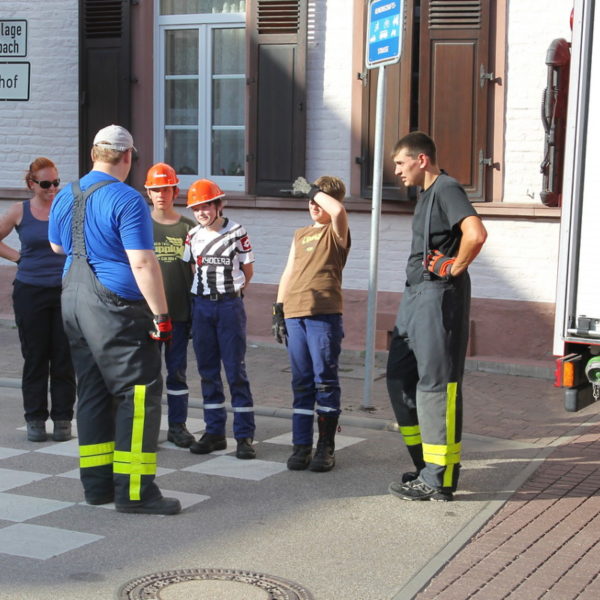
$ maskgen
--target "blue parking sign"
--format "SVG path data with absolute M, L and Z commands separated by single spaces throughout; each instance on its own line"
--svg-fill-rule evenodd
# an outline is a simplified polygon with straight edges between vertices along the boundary
M 369 7 L 367 29 L 366 54 L 366 65 L 368 69 L 382 65 L 393 64 L 399 61 L 401 53 L 403 26 L 404 0 L 371 0 Z

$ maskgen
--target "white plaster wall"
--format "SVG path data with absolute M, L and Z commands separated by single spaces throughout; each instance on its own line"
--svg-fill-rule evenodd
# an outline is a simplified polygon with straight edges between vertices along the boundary
M 540 168 L 544 153 L 544 132 L 541 120 L 541 109 L 542 95 L 546 85 L 547 68 L 545 62 L 547 49 L 552 41 L 557 38 L 571 39 L 569 19 L 573 3 L 568 0 L 520 0 L 508 2 L 508 23 L 507 54 L 505 156 L 504 202 L 540 202 L 539 194 L 542 184 Z
M 470 268 L 473 291 L 473 297 L 544 302 L 554 302 L 557 261 L 558 223 L 484 219 L 489 236 L 482 252 Z M 244 225 L 248 231 L 256 258 L 254 283 L 277 284 L 286 262 L 294 230 L 311 223 L 308 211 L 242 209 L 225 207 L 226 216 Z M 401 292 L 404 286 L 404 272 L 410 248 L 411 220 L 409 216 L 382 215 L 380 230 L 378 289 L 384 291 Z M 349 216 L 352 238 L 352 247 L 344 273 L 344 285 L 346 289 L 367 290 L 369 274 L 370 228 L 370 214 L 351 212 Z M 20 247 L 17 235 L 14 231 L 3 241 L 16 248 Z M 11 202 L 0 200 L 0 214 L 7 209 Z M 179 211 L 190 218 L 190 211 L 180 207 Z M 0 264 L 12 264 L 1 258 Z
M 540 302 L 554 302 L 559 224 L 554 222 L 533 222 L 497 219 L 483 219 L 489 236 L 482 252 L 469 269 L 472 281 L 473 297 Z M 311 223 L 308 212 L 297 211 L 240 209 L 226 208 L 227 216 L 243 224 L 248 231 L 256 257 L 254 283 L 277 284 L 286 262 L 294 230 Z M 411 216 L 383 215 L 381 221 L 378 266 L 378 290 L 400 292 L 404 288 L 406 263 L 410 248 L 411 232 Z M 370 242 L 370 213 L 350 213 L 349 218 L 352 237 L 352 247 L 344 273 L 343 279 L 345 289 L 367 290 L 368 286 Z
M 24 187 L 24 174 L 32 160 L 39 156 L 47 156 L 57 164 L 61 180 L 68 181 L 78 177 L 78 2 L 74 0 L 46 0 L 34 3 L 29 0 L 2 1 L 0 19 L 18 19 L 27 21 L 27 57 L 1 60 L 31 63 L 29 101 L 14 101 L 0 102 L 0 154 L 3 158 L 0 173 L 0 187 L 15 188 Z
M 350 126 L 352 83 L 352 51 L 354 42 L 352 32 L 353 28 L 351 4 L 348 0 L 310 0 L 309 5 L 309 30 L 307 54 L 307 178 L 313 180 L 324 174 L 339 176 L 349 188 L 351 160 L 350 151 Z

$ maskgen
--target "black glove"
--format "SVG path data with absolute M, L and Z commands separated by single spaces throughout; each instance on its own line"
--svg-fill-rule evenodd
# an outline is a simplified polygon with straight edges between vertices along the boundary
M 299 197 L 307 197 L 311 200 L 313 200 L 316 194 L 322 190 L 317 186 L 308 182 L 304 177 L 298 177 L 293 184 L 292 191 L 292 195 Z
M 435 250 L 433 253 L 427 256 L 427 269 L 431 272 L 439 276 L 439 277 L 447 279 L 451 277 L 451 268 L 456 258 L 449 257 L 439 252 L 439 250 Z
M 287 331 L 284 318 L 283 303 L 273 303 L 272 330 L 275 340 L 279 343 L 285 343 L 287 347 Z
M 154 340 L 161 342 L 170 342 L 172 338 L 172 334 L 173 328 L 171 319 L 168 314 L 161 314 L 157 315 L 154 315 L 153 319 L 154 329 L 149 332 L 150 337 Z

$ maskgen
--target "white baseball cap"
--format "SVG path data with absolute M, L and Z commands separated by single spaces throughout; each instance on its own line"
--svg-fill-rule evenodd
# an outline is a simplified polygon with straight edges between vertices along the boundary
M 93 145 L 108 149 L 124 152 L 132 148 L 136 150 L 134 146 L 133 139 L 130 133 L 124 127 L 113 124 L 102 129 L 97 133 L 94 139 Z

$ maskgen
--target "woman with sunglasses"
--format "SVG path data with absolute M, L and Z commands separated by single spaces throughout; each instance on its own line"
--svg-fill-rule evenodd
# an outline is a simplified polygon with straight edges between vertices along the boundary
M 65 258 L 54 253 L 48 242 L 48 221 L 50 208 L 57 192 L 60 182 L 55 164 L 48 158 L 38 157 L 31 164 L 25 175 L 25 182 L 32 195 L 31 199 L 15 203 L 0 219 L 0 256 L 17 264 L 17 270 L 13 291 L 14 312 L 24 360 L 22 380 L 22 390 L 27 431 L 27 439 L 36 443 L 47 440 L 46 423 L 49 415 L 54 422 L 53 437 L 55 441 L 71 440 L 71 424 L 75 399 L 75 380 L 68 341 L 63 328 L 60 299 L 62 274 Z M 18 233 L 21 246 L 19 251 L 2 242 L 14 229 Z M 48 412 L 48 383 L 50 379 L 51 408 Z

